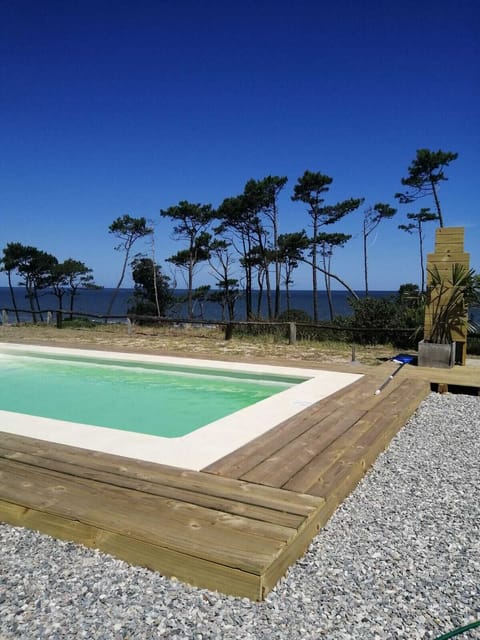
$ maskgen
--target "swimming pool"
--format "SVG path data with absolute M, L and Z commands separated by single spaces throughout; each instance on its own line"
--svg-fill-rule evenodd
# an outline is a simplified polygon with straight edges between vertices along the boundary
M 267 375 L 181 366 L 176 364 L 118 361 L 101 358 L 84 357 L 18 350 L 15 354 L 0 353 L 0 408 L 7 411 L 101 427 L 106 427 L 170 438 L 182 436 L 306 380 L 303 378 Z
M 166 464 L 198 470 L 239 447 L 315 402 L 359 378 L 358 374 L 325 372 L 317 370 L 256 365 L 133 354 L 0 344 L 0 365 L 5 376 L 14 371 L 19 380 L 15 394 L 11 391 L 0 399 L 0 431 Z M 164 435 L 152 435 L 150 427 L 158 423 L 159 405 L 147 405 L 147 414 L 139 418 L 138 411 L 145 398 L 145 386 L 156 385 L 167 370 L 191 390 L 181 399 L 173 399 L 171 423 L 177 422 L 177 432 Z M 79 381 L 76 372 L 80 366 L 95 372 L 97 392 L 95 401 L 82 401 L 83 392 L 78 385 L 77 404 L 86 406 L 89 418 L 84 420 L 69 412 L 67 389 L 74 396 Z M 107 380 L 114 385 L 113 396 L 117 417 L 107 424 L 98 419 L 102 409 L 102 384 Z M 46 363 L 49 375 L 61 377 L 52 379 L 57 394 L 44 390 L 43 394 L 53 396 L 47 412 L 37 409 L 30 397 L 42 395 Z M 226 378 L 235 379 L 234 389 L 241 389 L 240 409 L 234 404 L 225 409 L 221 395 L 236 395 L 226 384 Z M 197 423 L 192 427 L 180 410 L 181 405 L 188 405 Z M 202 386 L 201 408 L 191 398 L 192 386 Z M 134 433 L 128 429 L 136 421 L 135 429 L 146 433 Z M 64 405 L 65 412 L 56 412 L 55 405 Z M 65 389 L 61 394 L 62 403 L 58 399 L 58 389 Z

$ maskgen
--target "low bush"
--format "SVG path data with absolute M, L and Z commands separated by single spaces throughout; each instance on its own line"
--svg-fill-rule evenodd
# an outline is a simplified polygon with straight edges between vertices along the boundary
M 385 344 L 391 344 L 398 347 L 407 348 L 416 347 L 418 341 L 421 337 L 418 332 L 418 328 L 423 322 L 420 318 L 420 309 L 404 304 L 395 298 L 375 298 L 368 297 L 349 301 L 353 311 L 353 316 L 339 320 L 340 324 L 346 332 L 351 332 L 351 341 L 364 345 Z
M 475 333 L 473 334 L 469 334 L 467 338 L 467 354 L 472 355 L 480 355 L 480 333 Z
M 301 309 L 290 309 L 282 312 L 278 317 L 278 322 L 293 322 L 312 323 L 312 318 L 308 313 Z
M 99 325 L 98 323 L 90 319 L 86 318 L 74 318 L 72 319 L 68 318 L 62 320 L 62 324 L 60 328 L 76 329 L 77 328 L 93 328 Z

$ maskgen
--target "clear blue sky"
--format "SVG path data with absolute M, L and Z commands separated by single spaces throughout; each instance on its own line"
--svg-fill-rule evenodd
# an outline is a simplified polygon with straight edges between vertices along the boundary
M 0 249 L 11 240 L 31 244 L 62 259 L 77 258 L 93 269 L 97 283 L 112 287 L 118 278 L 122 259 L 107 228 L 119 215 L 145 216 L 156 221 L 156 245 L 159 262 L 183 247 L 170 239 L 171 225 L 158 212 L 184 199 L 218 206 L 224 198 L 241 193 L 247 179 L 281 174 L 290 178 L 279 205 L 282 233 L 309 227 L 304 205 L 289 200 L 295 183 L 307 168 L 334 177 L 327 204 L 351 197 L 365 197 L 365 207 L 381 200 L 395 205 L 394 197 L 418 148 L 459 152 L 459 158 L 447 170 L 448 182 L 442 183 L 440 195 L 446 226 L 466 226 L 466 250 L 471 253 L 471 266 L 480 271 L 479 221 L 480 5 L 477 0 L 363 0 L 231 1 L 93 0 L 0 0 Z M 400 206 L 398 216 L 380 226 L 369 247 L 370 289 L 397 289 L 402 282 L 420 282 L 417 239 L 397 229 L 408 212 L 434 204 L 425 199 L 409 207 Z M 355 288 L 363 288 L 361 224 L 364 207 L 333 229 L 354 234 L 354 238 L 334 255 L 333 270 Z M 309 288 L 310 273 L 304 268 L 295 275 L 295 288 Z M 433 250 L 433 224 L 426 233 L 427 252 Z M 206 267 L 195 284 L 211 281 Z

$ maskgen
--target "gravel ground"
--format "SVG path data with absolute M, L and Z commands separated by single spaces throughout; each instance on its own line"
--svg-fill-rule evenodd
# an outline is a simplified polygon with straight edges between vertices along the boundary
M 339 640 L 430 639 L 480 618 L 480 490 L 480 399 L 468 396 L 431 394 L 354 492 L 338 510 L 301 559 L 262 604 L 192 588 L 143 569 L 133 567 L 104 554 L 19 528 L 0 524 L 0 639 L 99 639 L 217 639 L 225 640 L 324 639 Z M 479 628 L 461 635 L 462 640 L 480 637 Z

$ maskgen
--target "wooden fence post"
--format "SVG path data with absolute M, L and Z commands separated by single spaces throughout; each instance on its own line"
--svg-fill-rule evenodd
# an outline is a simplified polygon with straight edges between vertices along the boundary
M 226 324 L 225 329 L 225 340 L 227 341 L 232 339 L 233 335 L 233 329 L 234 327 L 232 322 L 230 322 Z
M 296 323 L 294 322 L 290 322 L 289 325 L 289 344 L 291 345 L 296 344 Z

